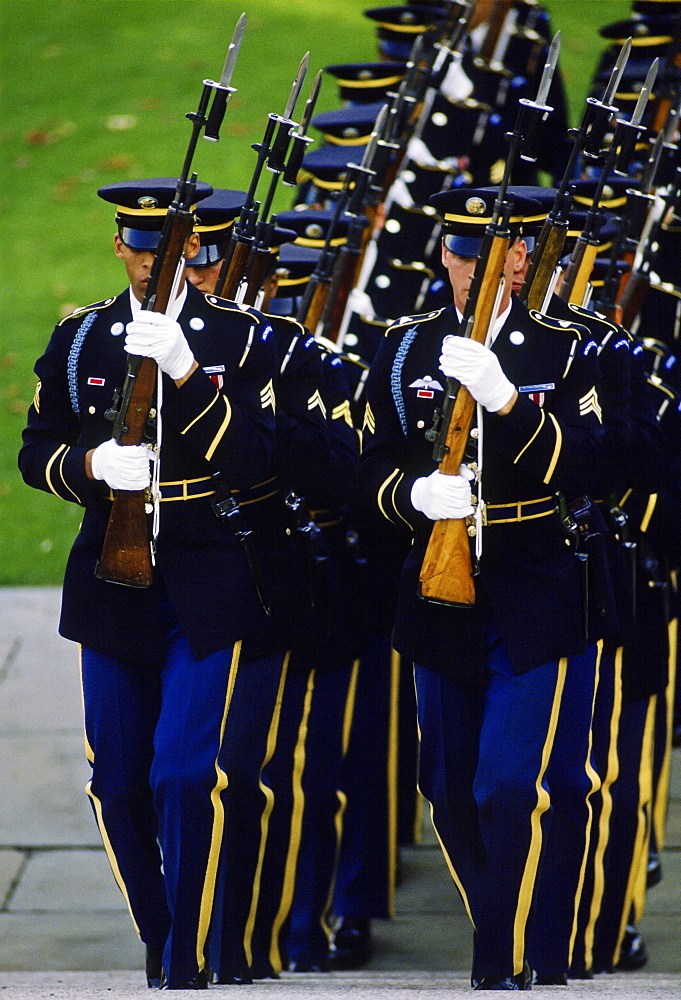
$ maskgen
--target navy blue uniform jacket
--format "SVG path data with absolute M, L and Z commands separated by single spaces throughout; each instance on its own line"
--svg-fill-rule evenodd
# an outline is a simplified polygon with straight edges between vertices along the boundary
M 111 437 L 112 425 L 104 416 L 116 388 L 122 386 L 126 369 L 124 326 L 132 319 L 129 291 L 73 313 L 55 328 L 46 350 L 34 368 L 39 379 L 18 462 L 26 483 L 85 507 L 82 524 L 69 556 L 64 582 L 60 634 L 105 653 L 149 663 L 162 662 L 164 646 L 160 601 L 165 587 L 194 656 L 200 659 L 261 629 L 263 618 L 243 548 L 212 512 L 210 476 L 220 470 L 240 498 L 269 477 L 275 438 L 275 347 L 271 329 L 258 312 L 200 292 L 187 283 L 187 296 L 179 320 L 199 367 L 180 388 L 163 376 L 161 483 L 193 482 L 192 488 L 207 495 L 196 499 L 162 501 L 154 586 L 143 591 L 100 580 L 94 574 L 111 508 L 107 484 L 86 478 L 84 462 L 86 452 Z
M 425 433 L 433 424 L 433 410 L 442 403 L 445 380 L 438 364 L 443 336 L 459 329 L 455 311 L 452 307 L 423 316 L 406 318 L 386 332 L 368 378 L 360 477 L 365 502 L 373 503 L 387 519 L 413 532 L 414 543 L 403 567 L 393 642 L 402 655 L 430 668 L 470 681 L 484 677 L 486 633 L 490 618 L 495 623 L 517 674 L 555 658 L 581 653 L 585 644 L 579 564 L 554 513 L 530 520 L 493 523 L 483 528 L 483 545 L 474 606 L 462 608 L 425 601 L 418 596 L 418 579 L 433 522 L 412 507 L 410 496 L 414 479 L 431 474 L 436 467 Z M 508 416 L 484 413 L 482 495 L 487 504 L 501 504 L 549 498 L 560 490 L 568 499 L 590 491 L 597 483 L 602 457 L 602 423 L 597 389 L 599 374 L 595 343 L 583 327 L 529 312 L 514 298 L 509 316 L 493 345 L 504 371 L 517 388 L 520 396 Z

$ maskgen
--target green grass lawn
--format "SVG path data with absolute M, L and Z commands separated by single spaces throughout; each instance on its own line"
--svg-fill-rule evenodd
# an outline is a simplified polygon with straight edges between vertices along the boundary
M 81 516 L 80 508 L 25 487 L 16 468 L 16 455 L 35 381 L 32 368 L 56 322 L 73 308 L 121 291 L 124 273 L 112 250 L 113 221 L 111 207 L 96 197 L 97 186 L 137 176 L 177 176 L 181 167 L 192 127 L 183 115 L 196 109 L 204 78 L 218 78 L 236 21 L 244 10 L 249 20 L 232 83 L 238 90 L 227 111 L 220 144 L 200 142 L 194 161 L 199 177 L 217 186 L 247 188 L 256 156 L 249 146 L 261 138 L 268 113 L 283 110 L 300 58 L 310 50 L 310 69 L 303 98 L 317 70 L 332 63 L 374 60 L 375 46 L 372 23 L 361 15 L 367 0 L 0 0 L 0 178 L 0 585 L 60 583 L 65 560 Z M 548 0 L 554 28 L 562 30 L 561 66 L 567 83 L 574 122 L 579 117 L 590 75 L 603 46 L 598 27 L 629 16 L 628 0 Z M 339 106 L 333 79 L 325 77 L 317 111 Z M 280 187 L 275 208 L 289 207 L 291 190 Z

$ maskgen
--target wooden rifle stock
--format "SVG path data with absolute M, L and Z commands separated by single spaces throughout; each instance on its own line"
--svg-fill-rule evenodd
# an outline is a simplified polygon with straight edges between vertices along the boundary
M 246 272 L 248 260 L 253 242 L 252 240 L 236 240 L 225 273 L 224 278 L 221 282 L 222 274 L 222 267 L 215 288 L 215 294 L 231 300 L 234 300 L 243 277 Z
M 307 327 L 314 336 L 321 319 L 325 304 L 330 291 L 331 281 L 329 277 L 317 277 L 313 275 L 308 283 L 300 308 L 296 317 L 297 321 Z
M 330 285 L 321 316 L 322 335 L 334 341 L 337 339 L 338 333 L 350 293 L 354 285 L 358 267 L 361 259 L 361 248 L 345 244 L 339 249 L 336 260 Z
M 555 268 L 560 258 L 567 234 L 567 223 L 563 225 L 554 225 L 547 229 L 546 240 L 538 242 L 532 257 L 532 261 L 526 277 L 529 287 L 526 298 L 522 295 L 529 309 L 542 311 L 544 300 L 548 291 Z
M 267 247 L 265 248 L 255 247 L 249 256 L 246 268 L 246 287 L 243 298 L 243 303 L 252 306 L 255 304 L 259 292 L 262 287 L 265 275 L 272 258 L 271 250 Z
M 511 0 L 492 0 L 492 2 L 478 5 L 482 15 L 481 20 L 486 20 L 488 25 L 487 31 L 484 38 L 480 52 L 480 59 L 483 63 L 490 64 L 494 55 L 506 18 L 511 6 Z M 474 13 L 471 23 L 471 29 L 477 25 L 478 19 Z M 487 8 L 487 16 L 485 17 L 485 8 Z
M 97 578 L 110 582 L 141 588 L 150 587 L 153 577 L 146 507 L 148 500 L 147 491 L 132 491 L 116 490 L 100 557 L 95 572 Z M 114 434 L 120 445 L 138 445 L 142 443 L 155 396 L 157 365 L 153 359 L 132 355 L 128 355 L 128 369 L 123 387 L 120 406 L 114 425 Z M 176 211 L 172 216 L 169 210 L 169 216 L 172 220 L 167 239 L 163 238 L 159 248 L 164 247 L 164 251 L 157 255 L 158 267 L 153 269 L 143 307 L 165 313 L 171 295 L 178 267 L 183 257 L 185 243 L 192 230 L 194 220 L 191 212 Z
M 597 253 L 599 247 L 580 237 L 577 241 L 566 270 L 564 280 L 559 294 L 565 301 L 581 306 L 585 300 L 587 287 Z
M 639 312 L 648 289 L 649 283 L 649 277 L 635 270 L 630 274 L 629 279 L 623 292 L 619 303 L 622 313 L 621 323 L 626 329 L 630 329 L 633 322 Z
M 469 539 L 466 518 L 438 520 L 434 522 L 420 574 L 420 596 L 436 602 L 466 606 L 476 602 Z M 471 339 L 484 344 L 492 318 L 492 314 L 509 244 L 508 238 L 496 237 L 493 241 L 486 264 L 475 309 Z M 460 386 L 446 433 L 446 452 L 438 471 L 450 475 L 457 475 L 463 460 L 476 403 L 465 387 Z

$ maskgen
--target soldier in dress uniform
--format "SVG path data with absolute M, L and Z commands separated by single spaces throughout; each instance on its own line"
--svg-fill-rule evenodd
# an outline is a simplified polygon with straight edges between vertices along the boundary
M 93 771 L 87 790 L 112 868 L 147 952 L 148 985 L 198 989 L 207 987 L 205 948 L 222 840 L 240 863 L 228 890 L 235 913 L 250 899 L 260 844 L 260 819 L 268 803 L 258 780 L 286 660 L 284 649 L 269 648 L 245 663 L 241 644 L 257 639 L 267 622 L 245 544 L 217 518 L 211 503 L 219 489 L 233 498 L 235 507 L 265 503 L 275 441 L 274 387 L 276 367 L 272 330 L 257 312 L 202 293 L 184 281 L 166 315 L 141 309 L 160 232 L 175 189 L 175 179 L 160 178 L 107 185 L 97 193 L 117 207 L 114 251 L 124 264 L 131 285 L 121 293 L 76 311 L 57 325 L 36 370 L 39 379 L 18 462 L 26 483 L 84 507 L 84 518 L 67 563 L 59 632 L 80 644 L 87 755 Z M 112 490 L 144 490 L 150 483 L 148 447 L 118 445 L 105 414 L 126 376 L 126 352 L 156 359 L 162 375 L 162 404 L 157 420 L 155 451 L 160 462 L 159 510 L 152 585 L 145 589 L 130 588 L 94 576 L 111 510 Z M 186 257 L 196 256 L 200 237 L 189 236 Z M 233 971 L 237 980 L 248 969 L 243 953 Z M 210 185 L 199 184 L 197 201 L 211 193 Z
M 368 380 L 360 475 L 364 497 L 388 519 L 414 533 L 414 544 L 403 567 L 394 638 L 395 649 L 414 662 L 421 747 L 419 779 L 452 873 L 476 930 L 471 981 L 476 989 L 529 989 L 532 976 L 525 960 L 525 936 L 541 852 L 541 818 L 551 806 L 546 773 L 567 670 L 594 663 L 598 648 L 585 637 L 579 561 L 557 515 L 557 493 L 573 497 L 595 487 L 602 458 L 602 433 L 594 343 L 585 328 L 528 311 L 511 297 L 512 273 L 524 264 L 524 244 L 518 238 L 523 217 L 539 205 L 519 198 L 511 218 L 511 245 L 505 265 L 506 282 L 488 347 L 457 336 L 484 230 L 492 216 L 493 194 L 474 190 L 449 190 L 430 199 L 444 219 L 442 259 L 453 288 L 453 307 L 404 320 L 389 330 L 376 356 Z M 477 519 L 483 537 L 472 606 L 461 608 L 419 598 L 419 573 L 434 520 L 473 516 L 472 472 L 465 464 L 455 477 L 438 472 L 426 437 L 447 376 L 459 380 L 477 401 L 479 417 L 472 439 L 482 446 L 476 462 L 483 475 L 474 492 L 485 504 Z
M 292 640 L 288 672 L 280 693 L 276 727 L 262 772 L 263 785 L 268 789 L 267 833 L 253 890 L 248 936 L 252 978 L 276 977 L 284 966 L 301 972 L 328 961 L 328 940 L 320 923 L 328 897 L 336 851 L 336 823 L 338 774 L 343 752 L 343 735 L 353 671 L 351 649 L 347 639 L 350 623 L 339 583 L 339 560 L 343 558 L 343 512 L 353 486 L 359 440 L 352 424 L 348 394 L 340 359 L 322 350 L 305 327 L 279 310 L 268 317 L 277 347 L 278 379 L 277 441 L 273 467 L 287 488 L 288 502 L 300 505 L 291 514 L 291 544 L 305 555 L 297 577 L 304 582 L 311 599 Z M 276 228 L 282 241 L 272 248 L 271 263 L 263 278 L 262 308 L 270 313 L 281 275 L 284 293 L 310 276 L 320 252 L 289 244 L 296 231 Z M 225 888 L 221 894 L 226 906 L 216 909 L 211 937 L 211 962 L 219 982 L 223 981 L 222 964 L 229 951 L 232 917 Z M 209 240 L 230 217 L 230 191 L 217 191 L 199 218 L 202 223 L 210 215 L 211 228 L 201 239 Z M 217 275 L 209 263 L 190 269 L 191 281 L 209 293 Z M 321 421 L 327 435 L 327 454 L 310 449 L 310 420 Z M 310 918 L 294 893 L 297 867 L 312 899 Z M 286 944 L 289 923 L 307 932 L 308 940 L 295 940 L 292 956 Z M 315 932 L 321 936 L 321 946 L 313 940 Z
M 276 794 L 261 882 L 282 884 L 280 911 L 271 913 L 272 895 L 258 909 L 254 931 L 275 962 L 298 972 L 363 965 L 371 955 L 370 919 L 392 916 L 396 857 L 397 705 L 402 672 L 398 656 L 389 649 L 399 555 L 405 544 L 391 526 L 348 507 L 355 476 L 347 466 L 348 434 L 356 443 L 362 405 L 360 400 L 368 367 L 360 358 L 339 353 L 332 342 L 316 340 L 322 350 L 325 376 L 321 389 L 329 422 L 333 466 L 325 483 L 307 495 L 325 547 L 326 562 L 321 566 L 326 582 L 304 639 L 293 648 L 284 693 L 275 751 L 263 774 Z M 263 301 L 262 308 L 276 315 L 299 312 L 291 292 L 300 294 L 315 265 L 330 225 L 329 211 L 282 212 L 277 220 L 298 229 L 300 243 L 283 245 L 276 261 L 276 293 Z M 405 752 L 416 742 L 412 685 L 400 705 L 400 745 Z M 333 235 L 333 245 L 344 241 L 349 221 L 343 216 Z M 413 799 L 413 767 L 401 775 L 410 788 L 400 799 Z M 269 316 L 275 328 L 299 328 L 295 322 Z M 337 919 L 332 932 L 328 905 L 333 891 L 332 910 Z M 351 401 L 345 376 L 353 384 Z
M 570 965 L 574 976 L 586 974 L 590 959 L 593 913 L 598 904 L 603 860 L 609 829 L 611 787 L 616 776 L 613 763 L 620 706 L 622 647 L 632 631 L 634 610 L 632 549 L 620 543 L 628 540 L 618 504 L 627 491 L 645 481 L 654 484 L 662 463 L 662 445 L 654 409 L 650 400 L 644 371 L 638 366 L 635 340 L 620 326 L 595 313 L 552 295 L 544 308 L 549 315 L 586 326 L 595 340 L 602 378 L 599 390 L 604 429 L 604 454 L 599 491 L 581 503 L 594 533 L 588 558 L 591 613 L 589 617 L 590 638 L 602 644 L 596 673 L 568 675 L 548 775 L 554 806 L 551 824 L 547 831 L 547 855 L 536 889 L 537 917 L 530 936 L 529 956 L 539 984 L 566 984 Z M 509 188 L 511 195 L 518 193 L 541 202 L 540 216 L 524 221 L 529 252 L 558 191 L 551 189 L 522 186 Z M 572 769 L 581 776 L 582 794 L 575 798 L 569 793 L 580 785 L 576 780 L 564 781 Z M 631 452 L 639 456 L 634 482 L 630 462 Z M 604 600 L 606 578 L 611 601 Z

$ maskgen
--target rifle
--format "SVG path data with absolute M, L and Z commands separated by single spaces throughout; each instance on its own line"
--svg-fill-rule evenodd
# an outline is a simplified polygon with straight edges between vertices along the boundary
M 223 259 L 213 294 L 234 300 L 247 268 L 248 260 L 255 243 L 255 232 L 261 203 L 254 200 L 263 169 L 270 159 L 277 163 L 285 159 L 285 154 L 289 144 L 291 129 L 294 125 L 290 117 L 293 112 L 306 72 L 309 59 L 309 52 L 303 56 L 295 77 L 283 116 L 270 112 L 262 141 L 252 145 L 258 156 L 247 194 L 238 220 L 233 227 L 227 251 Z
M 254 305 L 263 283 L 271 259 L 275 225 L 274 217 L 270 215 L 272 203 L 279 178 L 283 175 L 282 182 L 290 186 L 295 186 L 299 165 L 286 161 L 287 147 L 282 144 L 280 149 L 274 149 L 268 161 L 267 167 L 273 174 L 255 231 L 255 241 L 250 251 L 245 270 L 246 286 L 242 300 L 245 304 Z M 289 135 L 295 142 L 296 159 L 301 159 L 308 139 L 307 132 L 321 84 L 322 74 L 321 69 L 317 74 L 296 133 L 289 129 Z
M 611 103 L 624 70 L 631 45 L 630 39 L 620 51 L 602 99 L 588 98 L 579 129 L 569 129 L 568 135 L 573 145 L 554 203 L 542 227 L 518 298 L 531 309 L 542 311 L 546 298 L 550 293 L 556 267 L 561 256 L 568 230 L 569 216 L 573 198 L 572 183 L 578 158 L 582 156 L 589 160 L 596 160 L 600 155 L 602 143 L 611 118 L 618 110 Z
M 506 20 L 512 8 L 512 0 L 494 0 L 491 4 L 487 5 L 490 9 L 486 20 L 484 14 L 484 5 L 480 5 L 480 10 L 483 14 L 479 21 L 487 20 L 488 27 L 479 54 L 479 59 L 481 63 L 491 66 L 501 37 L 505 27 Z M 476 26 L 475 19 L 472 26 Z
M 364 248 L 362 239 L 369 228 L 369 220 L 366 205 L 376 188 L 374 182 L 379 175 L 382 165 L 383 150 L 380 138 L 385 107 L 379 114 L 362 162 L 359 166 L 350 164 L 348 195 L 344 211 L 349 220 L 346 240 L 337 250 L 330 284 L 320 318 L 322 336 L 335 341 L 345 312 L 350 294 L 354 287 Z
M 331 286 L 331 282 L 337 257 L 333 244 L 334 235 L 341 217 L 345 213 L 349 203 L 356 219 L 358 220 L 368 183 L 375 173 L 368 164 L 373 160 L 384 127 L 387 114 L 387 105 L 379 113 L 369 142 L 366 147 L 360 164 L 349 163 L 343 187 L 338 194 L 317 265 L 308 282 L 297 313 L 296 319 L 315 335 L 324 313 L 327 330 L 330 325 L 330 311 L 325 309 Z
M 552 109 L 545 104 L 558 57 L 560 34 L 552 40 L 535 103 L 522 98 L 513 132 L 508 135 L 510 147 L 501 184 L 495 202 L 492 219 L 486 228 L 467 300 L 462 323 L 465 335 L 483 344 L 494 317 L 503 286 L 503 270 L 510 239 L 508 224 L 513 204 L 506 196 L 516 155 L 532 159 L 536 130 Z M 468 524 L 464 518 L 438 520 L 434 522 L 420 574 L 420 596 L 435 602 L 467 607 L 476 603 Z M 434 426 L 426 434 L 427 439 L 434 442 L 433 456 L 443 474 L 456 475 L 463 460 L 476 403 L 468 390 L 454 379 L 447 379 L 445 399 L 441 412 L 436 411 Z
M 584 304 L 590 276 L 598 247 L 598 233 L 605 218 L 600 209 L 601 197 L 611 171 L 626 177 L 638 140 L 648 130 L 641 122 L 658 68 L 658 60 L 654 60 L 649 69 L 631 120 L 616 119 L 615 130 L 609 147 L 602 155 L 602 167 L 583 230 L 578 237 L 565 272 L 559 295 L 566 301 L 580 305 Z
M 673 178 L 663 193 L 658 190 L 659 206 L 657 203 L 650 214 L 651 222 L 639 245 L 640 261 L 633 272 L 621 298 L 622 323 L 627 329 L 631 328 L 637 316 L 646 293 L 652 282 L 655 261 L 659 250 L 660 233 L 668 216 L 677 217 L 681 211 L 681 166 L 677 166 Z
M 227 104 L 235 90 L 230 82 L 246 23 L 245 13 L 239 18 L 227 54 L 220 81 L 205 80 L 197 111 L 186 115 L 193 125 L 188 148 L 173 200 L 166 217 L 141 309 L 164 312 L 174 300 L 183 276 L 185 244 L 195 222 L 192 210 L 197 174 L 190 175 L 191 164 L 201 130 L 209 141 L 217 141 Z M 150 587 L 153 580 L 153 540 L 150 544 L 146 514 L 148 502 L 148 492 L 116 490 L 101 554 L 95 570 L 96 578 L 138 588 Z M 111 414 L 114 424 L 112 436 L 122 445 L 137 445 L 143 441 L 154 402 L 158 367 L 152 359 L 128 354 L 126 377 L 120 394 L 115 398 Z M 215 92 L 210 111 L 207 115 L 211 93 Z
M 679 186 L 678 163 L 680 147 L 672 141 L 681 115 L 681 92 L 675 106 L 671 110 L 663 128 L 657 135 L 649 166 L 652 177 L 648 196 L 645 202 L 646 213 L 640 224 L 640 234 L 635 247 L 633 241 L 638 233 L 635 228 L 628 249 L 635 251 L 631 269 L 626 281 L 622 281 L 619 303 L 622 313 L 622 323 L 629 329 L 638 314 L 649 285 L 661 227 L 668 211 L 674 211 L 674 192 Z M 661 188 L 665 189 L 665 195 L 660 191 L 658 198 L 653 193 Z M 640 221 L 637 215 L 636 224 Z
M 374 202 L 376 206 L 383 203 L 407 153 L 410 137 L 427 121 L 437 88 L 442 81 L 453 58 L 460 56 L 459 49 L 463 42 L 473 13 L 473 4 L 468 0 L 454 0 L 440 29 L 438 39 L 428 46 L 424 42 L 424 36 L 419 36 L 414 42 L 404 78 L 395 94 L 388 94 L 391 100 L 384 142 L 391 152 L 382 163 L 376 162 L 377 186 Z M 434 34 L 437 29 L 431 26 L 428 33 Z
M 372 160 L 372 168 L 377 176 L 369 189 L 367 207 L 364 212 L 370 223 L 364 230 L 359 251 L 355 258 L 352 284 L 348 289 L 363 291 L 369 278 L 375 257 L 369 245 L 375 246 L 380 236 L 380 227 L 373 226 L 382 205 L 384 215 L 388 214 L 392 202 L 390 193 L 396 176 L 409 164 L 409 142 L 412 136 L 418 136 L 428 118 L 439 85 L 452 59 L 460 57 L 459 50 L 464 40 L 474 7 L 470 0 L 459 0 L 451 8 L 439 39 L 429 50 L 429 56 L 425 67 L 419 67 L 422 45 L 421 37 L 416 39 L 410 55 L 409 69 L 399 89 L 388 106 L 388 119 Z M 336 310 L 332 326 L 336 333 L 337 343 L 341 346 L 353 315 L 352 298 L 348 294 L 344 311 Z M 408 118 L 403 111 L 409 102 L 417 104 L 418 112 L 411 111 Z
M 662 87 L 654 102 L 651 129 L 656 132 L 662 130 L 669 115 L 678 99 L 678 92 L 674 98 L 674 83 L 669 80 L 666 85 L 666 92 L 662 92 Z M 672 80 L 675 69 L 681 68 L 681 34 L 678 28 L 674 31 L 662 61 L 663 70 L 662 77 L 667 76 L 667 71 L 672 70 Z M 676 88 L 680 85 L 676 81 Z
M 611 252 L 608 267 L 601 291 L 596 300 L 597 309 L 612 321 L 617 321 L 623 311 L 620 302 L 632 272 L 619 273 L 618 261 L 625 260 L 633 267 L 638 246 L 643 240 L 644 230 L 648 230 L 654 219 L 655 191 L 658 184 L 663 152 L 670 147 L 666 138 L 674 133 L 675 122 L 679 107 L 671 110 L 667 121 L 655 138 L 640 183 L 640 189 L 628 188 L 626 194 L 626 202 Z

